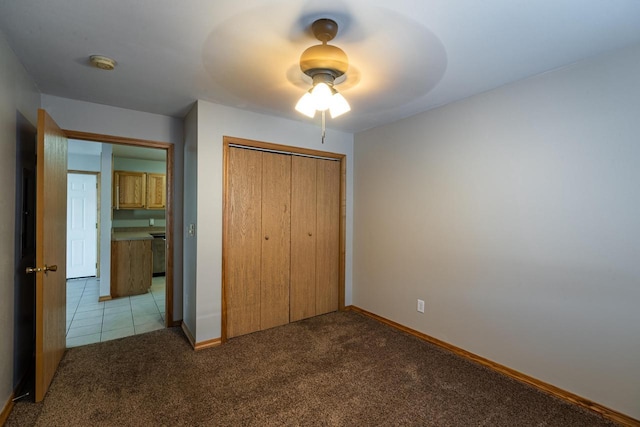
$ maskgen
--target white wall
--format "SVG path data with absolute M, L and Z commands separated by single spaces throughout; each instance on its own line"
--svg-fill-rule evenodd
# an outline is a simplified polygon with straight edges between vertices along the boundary
M 67 169 L 70 171 L 81 171 L 100 172 L 100 154 L 94 155 L 88 154 L 68 153 L 68 160 Z
M 80 152 L 69 152 L 67 169 L 71 171 L 83 171 L 100 172 L 100 193 L 99 197 L 100 203 L 99 258 L 100 270 L 98 274 L 100 281 L 99 296 L 104 297 L 110 296 L 110 280 L 111 246 L 112 212 L 111 208 L 112 192 L 112 148 L 111 144 L 73 140 L 69 140 L 69 149 L 75 149 Z
M 640 419 L 640 143 L 640 45 L 523 81 L 355 136 L 355 215 L 353 304 L 626 414 Z M 426 300 L 426 314 L 416 313 L 416 299 Z
M 223 186 L 223 135 L 345 154 L 347 155 L 347 218 L 345 299 L 348 305 L 351 301 L 351 296 L 353 193 L 353 136 L 350 134 L 328 130 L 325 145 L 321 144 L 320 137 L 321 131 L 319 127 L 312 123 L 287 120 L 222 106 L 203 101 L 198 101 L 197 112 L 197 159 L 193 155 L 192 162 L 197 160 L 197 256 L 196 289 L 195 328 L 191 328 L 197 343 L 221 337 L 221 298 Z M 185 168 L 191 168 L 196 166 L 188 163 Z
M 102 148 L 100 162 L 100 168 L 102 172 L 100 176 L 100 195 L 101 199 L 100 212 L 100 279 L 100 296 L 111 296 L 110 276 L 111 268 L 111 241 L 112 219 L 112 169 L 113 155 L 112 157 L 113 148 L 111 144 L 102 144 Z
M 174 276 L 173 283 L 174 287 L 173 304 L 174 321 L 182 318 L 182 245 L 183 241 L 182 228 L 182 212 L 183 200 L 182 196 L 183 180 L 183 129 L 182 120 L 166 116 L 137 111 L 46 95 L 42 95 L 42 106 L 63 129 L 149 140 L 170 143 L 175 145 L 174 178 L 175 183 L 174 200 Z M 103 279 L 105 271 L 101 271 Z
M 4 406 L 13 392 L 14 340 L 14 285 L 15 253 L 14 249 L 15 233 L 15 191 L 17 115 L 21 114 L 36 127 L 37 121 L 37 112 L 40 102 L 39 91 L 15 56 L 5 40 L 4 36 L 0 31 L 0 184 L 2 188 L 3 202 L 0 207 L 0 349 L 0 411 Z
M 183 281 L 184 285 L 183 318 L 184 323 L 192 334 L 196 332 L 196 301 L 197 243 L 197 234 L 189 235 L 189 224 L 197 225 L 197 209 L 198 203 L 197 196 L 198 190 L 197 186 L 198 158 L 198 103 L 196 102 L 185 118 L 184 157 L 184 246 L 184 270 Z
M 166 172 L 166 161 L 153 160 L 119 157 L 114 157 L 113 161 L 114 169 L 119 170 L 139 172 L 158 173 L 162 174 Z
M 104 266 L 110 266 L 111 214 L 110 203 L 104 203 L 104 200 L 110 201 L 111 197 L 111 167 L 105 171 L 108 176 L 109 187 L 103 185 L 104 171 L 100 176 L 100 192 L 98 200 L 100 207 L 99 256 L 100 273 L 98 275 L 100 278 L 100 296 L 106 296 L 110 295 L 110 269 Z M 105 144 L 96 143 L 101 147 L 99 154 L 84 154 L 69 152 L 68 157 L 67 170 L 72 171 L 101 172 L 102 162 L 102 149 Z M 96 145 L 93 142 L 73 141 L 73 143 L 81 146 L 89 144 Z M 108 157 L 110 166 L 111 151 L 109 146 L 109 153 Z M 108 219 L 107 224 L 102 222 Z

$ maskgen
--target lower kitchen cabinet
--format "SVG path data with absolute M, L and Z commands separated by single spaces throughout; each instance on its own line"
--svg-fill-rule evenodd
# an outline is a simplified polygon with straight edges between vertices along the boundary
M 152 283 L 152 239 L 144 240 L 124 240 L 112 241 L 111 248 L 111 297 L 115 298 L 147 293 Z

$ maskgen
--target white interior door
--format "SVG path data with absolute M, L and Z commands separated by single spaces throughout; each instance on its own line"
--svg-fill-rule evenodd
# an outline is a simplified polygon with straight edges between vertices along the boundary
M 86 174 L 68 173 L 67 208 L 67 278 L 72 278 L 96 276 L 97 247 L 97 177 L 93 174 Z

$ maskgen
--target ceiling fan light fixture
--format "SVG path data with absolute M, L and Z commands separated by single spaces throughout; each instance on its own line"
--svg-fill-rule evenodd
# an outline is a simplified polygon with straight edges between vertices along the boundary
M 335 118 L 351 110 L 350 106 L 346 99 L 339 93 L 336 90 L 333 96 L 332 95 L 330 110 L 331 118 Z
M 315 110 L 323 112 L 323 130 L 324 128 L 324 111 L 329 110 L 332 118 L 337 117 L 351 110 L 348 102 L 334 87 L 335 79 L 345 74 L 348 68 L 348 58 L 344 51 L 338 47 L 326 44 L 336 36 L 338 29 L 337 23 L 330 19 L 318 19 L 311 26 L 312 31 L 321 44 L 309 47 L 302 54 L 299 61 L 301 71 L 313 80 L 313 87 L 299 99 L 295 109 L 299 112 L 311 118 L 315 116 Z
M 315 117 L 316 109 L 313 97 L 309 91 L 302 96 L 296 105 L 295 109 L 302 114 L 310 118 Z
M 334 88 L 332 84 L 324 81 L 318 81 L 312 88 L 301 97 L 295 107 L 297 111 L 311 118 L 315 116 L 315 111 L 324 111 L 329 110 L 332 118 L 335 118 L 347 112 L 351 109 L 349 104 L 345 98 Z
M 333 92 L 329 85 L 325 83 L 320 83 L 315 85 L 311 91 L 312 98 L 316 109 L 320 111 L 324 111 L 328 109 L 332 104 Z

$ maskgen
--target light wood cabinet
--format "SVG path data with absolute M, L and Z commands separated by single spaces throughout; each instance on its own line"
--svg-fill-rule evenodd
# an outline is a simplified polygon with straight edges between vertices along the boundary
M 122 171 L 114 171 L 113 190 L 114 203 L 113 204 L 114 209 L 165 209 L 166 205 L 166 174 L 161 174 L 140 172 Z
M 339 305 L 340 189 L 340 163 L 336 161 L 264 152 L 234 147 L 228 149 L 227 164 L 225 239 L 225 295 L 226 331 L 229 338 L 269 328 L 305 318 L 337 310 Z
M 111 297 L 115 298 L 147 293 L 152 283 L 152 239 L 145 240 L 126 240 L 112 241 L 111 248 L 111 285 L 110 289 Z
M 166 201 L 166 174 L 147 173 L 147 203 L 146 205 L 147 209 L 165 209 Z
M 142 172 L 114 171 L 114 209 L 144 209 L 146 205 L 146 174 Z

